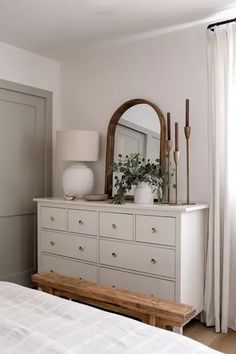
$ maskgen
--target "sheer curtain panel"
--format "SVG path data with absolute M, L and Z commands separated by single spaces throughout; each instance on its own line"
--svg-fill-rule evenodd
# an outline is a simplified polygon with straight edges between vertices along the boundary
M 208 128 L 209 150 L 210 196 L 209 227 L 209 235 L 207 249 L 207 264 L 206 277 L 205 300 L 206 325 L 215 325 L 217 331 L 227 332 L 228 328 L 236 329 L 236 23 L 230 23 L 222 26 L 214 27 L 214 31 L 208 30 L 208 61 L 209 105 Z

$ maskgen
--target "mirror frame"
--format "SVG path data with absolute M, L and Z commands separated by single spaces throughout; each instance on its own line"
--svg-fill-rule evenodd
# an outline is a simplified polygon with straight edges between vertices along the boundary
M 109 123 L 107 133 L 106 154 L 105 177 L 105 192 L 110 199 L 112 196 L 112 192 L 113 174 L 109 173 L 110 167 L 114 160 L 114 155 L 115 135 L 116 127 L 121 117 L 124 113 L 126 111 L 130 108 L 136 105 L 141 104 L 146 104 L 150 106 L 154 109 L 157 114 L 157 118 L 159 118 L 160 124 L 160 169 L 164 174 L 165 168 L 165 146 L 166 128 L 164 116 L 160 109 L 153 103 L 147 100 L 138 98 L 136 99 L 132 99 L 122 104 L 114 113 Z

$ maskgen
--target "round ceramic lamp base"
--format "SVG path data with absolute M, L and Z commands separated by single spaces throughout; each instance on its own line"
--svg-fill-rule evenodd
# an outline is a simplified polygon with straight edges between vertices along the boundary
M 84 195 L 89 194 L 92 192 L 94 184 L 94 178 L 93 171 L 89 168 L 83 163 L 74 163 L 69 167 L 65 169 L 62 178 L 62 182 L 64 193 L 64 194 L 69 196 L 73 196 L 78 199 L 80 199 L 84 197 Z

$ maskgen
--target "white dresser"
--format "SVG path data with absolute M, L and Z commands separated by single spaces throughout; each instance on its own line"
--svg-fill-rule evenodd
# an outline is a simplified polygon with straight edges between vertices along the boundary
M 208 209 L 207 205 L 176 206 L 162 205 L 145 206 L 129 203 L 122 205 L 113 205 L 109 202 L 66 201 L 62 199 L 35 199 L 38 203 L 38 271 L 52 271 L 112 286 L 155 295 L 164 298 L 192 305 L 197 308 L 197 314 L 203 310 L 204 264 L 206 232 L 206 224 Z

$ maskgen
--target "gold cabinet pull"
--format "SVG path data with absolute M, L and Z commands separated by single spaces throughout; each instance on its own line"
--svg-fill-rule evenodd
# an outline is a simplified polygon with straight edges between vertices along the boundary
M 50 216 L 50 219 L 52 222 L 55 221 L 55 217 L 54 216 Z
M 84 221 L 83 220 L 79 220 L 79 224 L 82 225 L 84 224 Z
M 83 278 L 81 277 L 78 278 L 81 280 L 83 280 Z
M 55 241 L 50 240 L 50 243 L 53 247 L 55 245 Z
M 115 230 L 117 229 L 117 225 L 116 224 L 112 224 L 112 229 Z
M 117 255 L 114 251 L 112 254 L 112 257 L 116 258 L 117 256 Z
M 116 288 L 116 286 L 114 285 L 112 285 L 112 288 Z
M 156 233 L 157 232 L 157 228 L 156 227 L 152 227 L 152 233 Z
M 153 258 L 152 257 L 151 262 L 152 264 L 156 264 L 158 262 Z
M 84 247 L 80 246 L 79 245 L 79 250 L 82 251 L 84 251 Z

